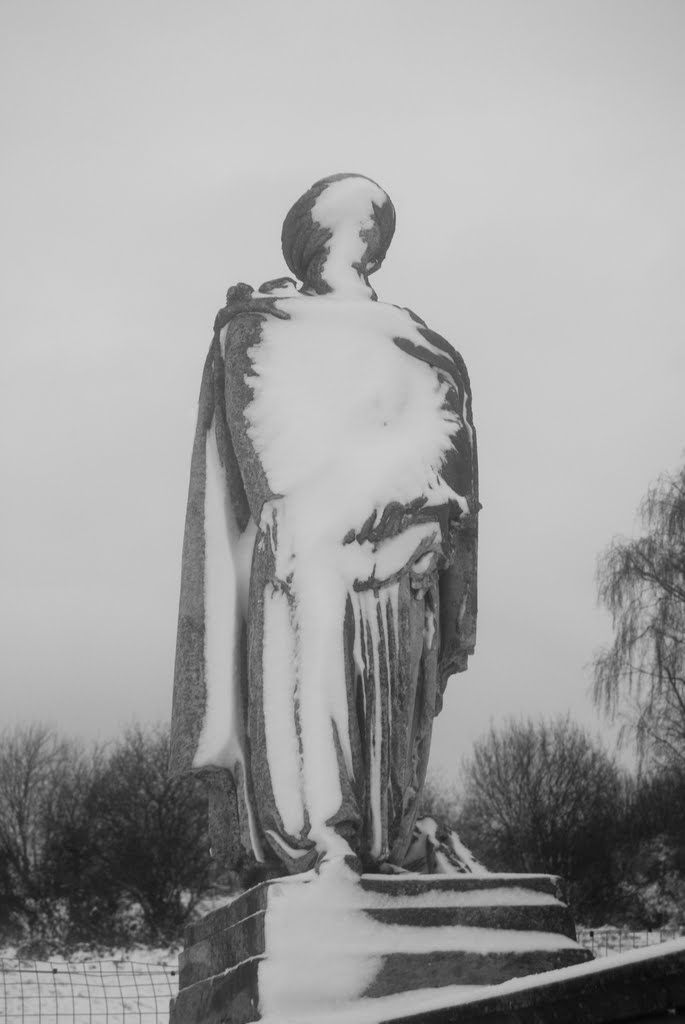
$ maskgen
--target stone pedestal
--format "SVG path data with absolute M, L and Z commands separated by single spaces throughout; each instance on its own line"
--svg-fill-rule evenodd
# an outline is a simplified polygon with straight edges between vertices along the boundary
M 590 952 L 576 944 L 574 927 L 567 906 L 561 901 L 557 877 L 544 875 L 396 875 L 365 875 L 356 880 L 323 876 L 299 876 L 260 884 L 188 928 L 180 965 L 180 992 L 172 1004 L 171 1024 L 245 1024 L 267 1015 L 311 1014 L 354 1004 L 355 1000 L 449 985 L 482 986 L 592 960 Z

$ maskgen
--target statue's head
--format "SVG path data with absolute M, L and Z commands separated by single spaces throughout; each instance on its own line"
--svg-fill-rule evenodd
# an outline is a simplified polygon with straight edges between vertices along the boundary
M 288 267 L 304 285 L 304 290 L 322 294 L 331 292 L 352 293 L 361 288 L 368 293 L 368 277 L 381 266 L 395 229 L 395 209 L 388 195 L 372 179 L 356 174 L 338 174 L 319 180 L 293 205 L 286 217 L 282 231 L 282 249 Z

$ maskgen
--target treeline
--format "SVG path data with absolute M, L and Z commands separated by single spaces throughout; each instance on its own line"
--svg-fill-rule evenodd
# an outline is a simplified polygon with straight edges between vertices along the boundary
M 473 753 L 463 764 L 460 790 L 431 782 L 424 798 L 424 811 L 448 820 L 479 860 L 491 871 L 556 873 L 564 878 L 576 921 L 591 926 L 607 923 L 642 928 L 673 927 L 685 924 L 685 777 L 678 764 L 658 765 L 636 776 L 621 769 L 596 739 L 566 716 L 548 721 L 512 721 L 490 732 L 475 745 Z
M 590 926 L 606 922 L 648 928 L 685 925 L 685 465 L 677 473 L 660 477 L 647 493 L 640 510 L 644 534 L 636 539 L 615 538 L 601 557 L 598 570 L 599 597 L 612 616 L 614 638 L 595 660 L 595 699 L 611 717 L 622 719 L 624 736 L 634 741 L 640 771 L 634 776 L 623 771 L 595 739 L 568 718 L 545 721 L 512 721 L 480 740 L 464 764 L 459 794 L 434 784 L 424 793 L 424 810 L 451 824 L 489 871 L 554 872 L 566 878 L 575 919 Z M 110 945 L 175 941 L 211 880 L 205 799 L 198 782 L 168 778 L 168 732 L 130 729 L 120 741 L 103 748 L 84 748 L 38 725 L 0 734 L 0 942 L 17 942 L 28 954 L 81 943 Z
M 176 942 L 199 900 L 211 890 L 205 796 L 199 783 L 168 778 L 168 732 L 135 728 L 105 748 L 89 748 L 61 738 L 49 729 L 33 725 L 0 734 L 0 942 L 17 944 L 24 955 L 39 955 L 80 945 L 107 947 Z M 636 778 L 622 770 L 596 740 L 567 717 L 547 721 L 512 721 L 482 738 L 463 765 L 460 791 L 433 782 L 426 790 L 423 810 L 451 825 L 489 871 L 558 873 L 566 880 L 576 921 L 589 925 L 608 923 L 638 927 L 678 926 L 685 922 L 685 780 L 677 766 L 660 766 Z
M 166 731 L 131 728 L 120 740 L 104 747 L 88 747 L 59 737 L 54 731 L 37 724 L 0 734 L 0 943 L 16 943 L 25 955 L 38 955 L 83 944 L 111 947 L 137 942 L 156 944 L 176 941 L 197 902 L 209 886 L 209 852 L 206 824 L 206 802 L 198 784 L 190 780 L 171 780 L 168 775 L 169 738 Z

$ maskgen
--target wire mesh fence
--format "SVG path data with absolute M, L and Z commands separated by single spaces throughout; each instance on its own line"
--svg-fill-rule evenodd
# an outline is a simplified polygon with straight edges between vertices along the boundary
M 168 1024 L 170 999 L 178 992 L 178 969 L 166 964 L 119 960 L 55 961 L 35 961 L 0 958 L 0 1024 L 106 1024 Z M 683 930 L 630 931 L 612 928 L 591 929 L 579 928 L 577 934 L 578 942 L 590 949 L 596 957 L 610 956 L 683 936 Z
M 670 940 L 683 937 L 683 929 L 663 929 L 632 931 L 626 929 L 610 928 L 602 928 L 595 929 L 577 928 L 577 939 L 580 944 L 591 950 L 595 957 L 602 957 L 615 955 L 635 949 L 658 944 Z
M 155 1024 L 168 1024 L 170 1000 L 178 991 L 178 973 L 176 968 L 169 965 L 115 960 L 72 962 L 50 961 L 42 962 L 0 958 L 0 1021 L 48 1024 Z

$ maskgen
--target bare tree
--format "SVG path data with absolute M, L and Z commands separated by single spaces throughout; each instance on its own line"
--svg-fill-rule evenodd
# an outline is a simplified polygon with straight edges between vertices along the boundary
M 209 847 L 207 833 L 206 797 L 193 779 L 170 778 L 168 770 L 169 752 L 169 734 L 167 729 L 147 729 L 133 725 L 113 747 L 104 760 L 91 788 L 87 804 L 91 824 L 88 836 L 88 867 L 102 892 L 109 891 L 130 904 L 131 900 L 141 907 L 149 939 L 175 939 L 209 882 Z
M 31 724 L 0 734 L 0 878 L 6 899 L 31 930 L 50 904 L 51 898 L 48 865 L 55 839 L 69 805 L 66 782 L 80 766 L 82 758 L 80 749 L 59 737 L 45 725 Z
M 167 731 L 132 728 L 121 739 L 105 748 L 87 748 L 60 738 L 47 727 L 33 724 L 0 734 L 0 928 L 23 942 L 25 955 L 35 955 L 81 941 L 126 942 L 135 937 L 174 939 L 206 886 L 209 862 L 205 802 L 192 780 L 171 780 L 167 770 L 169 743 Z
M 600 905 L 606 894 L 600 892 L 609 882 L 612 849 L 623 800 L 622 778 L 613 761 L 586 732 L 565 716 L 551 721 L 508 721 L 499 731 L 494 728 L 475 745 L 473 755 L 464 764 L 465 795 L 457 827 L 462 838 L 486 867 L 496 870 L 558 873 L 575 886 L 576 905 Z
M 614 629 L 614 643 L 599 652 L 595 662 L 594 696 L 597 702 L 612 718 L 621 713 L 625 725 L 636 738 L 639 753 L 656 764 L 685 766 L 685 465 L 676 476 L 663 476 L 649 490 L 639 510 L 645 534 L 635 540 L 616 538 L 601 558 L 598 569 L 599 598 L 611 612 Z

